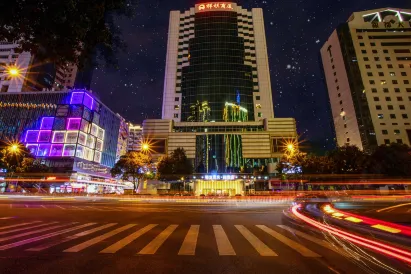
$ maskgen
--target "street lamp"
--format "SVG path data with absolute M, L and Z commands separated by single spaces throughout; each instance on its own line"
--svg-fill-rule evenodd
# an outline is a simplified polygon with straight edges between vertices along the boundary
M 13 153 L 14 154 L 19 154 L 20 152 L 20 148 L 19 144 L 15 143 L 13 143 L 9 145 L 8 148 L 9 152 Z
M 14 67 L 9 67 L 7 70 L 8 75 L 12 77 L 18 77 L 20 74 L 20 70 L 16 67 L 12 66 Z
M 143 143 L 142 146 L 142 151 L 146 152 L 150 150 L 150 145 L 147 143 Z

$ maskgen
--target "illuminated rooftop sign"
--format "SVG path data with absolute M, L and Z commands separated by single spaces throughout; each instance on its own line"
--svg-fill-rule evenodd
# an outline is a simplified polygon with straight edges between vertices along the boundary
M 236 5 L 235 3 L 227 2 L 209 2 L 211 3 L 197 4 L 196 7 L 196 12 L 217 11 L 230 11 L 235 9 Z

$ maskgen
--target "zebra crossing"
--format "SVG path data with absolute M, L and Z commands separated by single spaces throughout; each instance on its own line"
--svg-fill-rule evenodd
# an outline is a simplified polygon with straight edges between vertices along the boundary
M 273 239 L 293 250 L 306 258 L 318 258 L 323 257 L 318 253 L 318 248 L 324 248 L 339 253 L 336 247 L 321 239 L 291 227 L 283 225 L 278 225 L 271 227 L 264 225 L 200 225 L 196 224 L 190 225 L 168 224 L 170 225 L 150 224 L 141 225 L 137 224 L 100 223 L 92 222 L 85 223 L 73 222 L 60 223 L 62 222 L 24 221 L 16 224 L 0 224 L 0 257 L 2 252 L 14 250 L 28 252 L 40 252 L 52 249 L 56 252 L 69 253 L 79 253 L 92 250 L 99 254 L 116 254 L 127 247 L 128 252 L 135 243 L 141 241 L 140 246 L 134 250 L 132 255 L 153 255 L 158 254 L 159 250 L 170 242 L 178 245 L 178 253 L 169 255 L 186 256 L 193 256 L 197 255 L 199 240 L 203 237 L 214 237 L 213 243 L 215 248 L 210 250 L 217 256 L 239 256 L 234 247 L 241 241 L 250 248 L 246 250 L 257 256 L 272 257 L 282 256 L 283 250 L 273 246 Z M 302 243 L 301 239 L 317 245 L 316 252 L 306 246 L 311 246 Z M 178 237 L 174 234 L 184 235 L 184 237 Z

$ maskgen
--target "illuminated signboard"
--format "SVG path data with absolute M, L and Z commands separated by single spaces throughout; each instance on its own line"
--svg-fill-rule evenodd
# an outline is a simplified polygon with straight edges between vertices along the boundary
M 237 6 L 236 5 L 235 3 L 225 2 L 212 2 L 208 3 L 200 4 L 196 5 L 196 10 L 199 12 L 209 11 L 213 11 L 220 10 L 218 11 L 225 10 L 235 10 L 233 9 Z

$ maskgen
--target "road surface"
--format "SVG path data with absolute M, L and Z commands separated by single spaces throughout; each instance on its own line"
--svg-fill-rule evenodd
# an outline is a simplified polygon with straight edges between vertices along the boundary
M 180 273 L 371 273 L 402 273 L 408 268 L 394 260 L 348 245 L 340 249 L 328 237 L 316 232 L 305 226 L 300 226 L 284 218 L 283 211 L 289 207 L 284 204 L 195 204 L 126 202 L 112 201 L 78 201 L 59 199 L 35 200 L 29 198 L 17 200 L 0 198 L 0 273 Z M 382 266 L 365 258 L 364 254 L 369 255 L 381 262 Z

